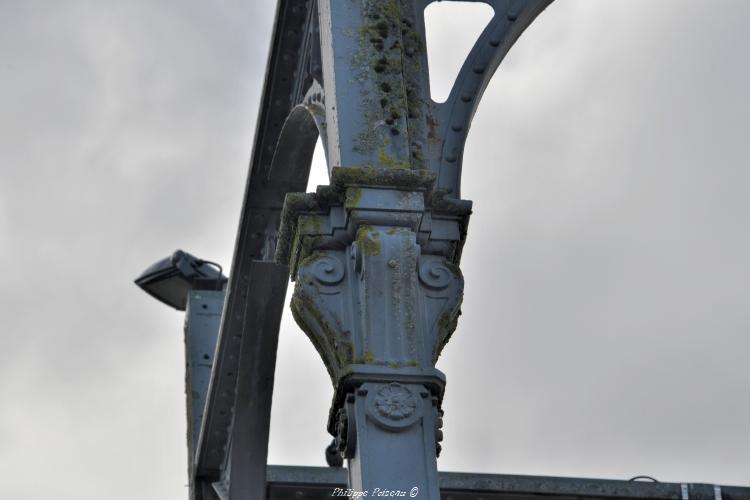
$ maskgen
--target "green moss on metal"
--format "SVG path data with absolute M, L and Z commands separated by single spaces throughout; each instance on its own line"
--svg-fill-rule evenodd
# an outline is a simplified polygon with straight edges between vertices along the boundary
M 365 256 L 376 256 L 380 254 L 381 248 L 381 243 L 379 239 L 379 232 L 374 230 L 371 226 L 363 226 L 358 229 L 356 240 L 359 248 Z
M 358 358 L 355 358 L 353 361 L 354 364 L 375 364 L 376 357 L 374 353 L 370 351 L 365 351 L 362 357 Z
M 389 149 L 408 148 L 408 155 L 404 158 L 392 158 L 393 155 L 379 156 L 380 167 L 427 169 L 427 164 L 424 158 L 422 142 L 425 103 L 421 96 L 422 66 L 424 43 L 410 16 L 414 9 L 408 0 L 362 0 L 363 20 L 357 32 L 358 46 L 352 61 L 357 81 L 362 84 L 361 97 L 363 117 L 363 128 L 357 135 L 355 150 L 368 154 L 389 145 L 389 138 L 404 135 L 399 145 L 393 143 Z
M 301 215 L 299 220 L 299 224 L 298 231 L 302 233 L 309 234 L 321 234 L 324 223 L 323 215 L 315 214 L 311 215 Z
M 338 355 L 342 368 L 346 367 L 353 363 L 354 357 L 354 348 L 353 344 L 349 341 L 344 340 L 340 340 L 337 349 Z
M 409 161 L 405 160 L 399 160 L 390 155 L 386 152 L 384 147 L 381 147 L 378 151 L 378 166 L 391 169 L 407 169 L 411 166 Z
M 404 190 L 426 191 L 432 189 L 436 179 L 435 173 L 425 170 L 418 170 L 402 168 L 382 168 L 366 165 L 359 167 L 334 167 L 332 171 L 331 182 L 334 189 L 343 190 L 350 186 L 361 187 L 359 186 L 391 187 Z
M 438 321 L 438 343 L 433 352 L 433 364 L 436 363 L 443 349 L 450 339 L 457 326 L 458 318 L 460 314 L 460 310 L 458 311 L 447 311 L 441 315 Z
M 410 361 L 408 362 L 390 362 L 385 365 L 389 367 L 396 369 L 406 367 L 417 367 L 418 365 L 419 364 L 415 361 Z
M 332 325 L 323 313 L 320 304 L 316 304 L 315 299 L 309 294 L 313 295 L 317 292 L 304 289 L 307 285 L 300 280 L 295 287 L 295 292 L 291 301 L 291 308 L 295 320 L 311 341 L 321 357 L 334 384 L 337 382 L 343 368 L 353 363 L 353 356 L 354 348 L 351 342 L 346 338 L 339 325 Z
M 332 349 L 332 343 L 328 342 L 324 343 L 323 340 L 333 336 L 327 323 L 315 306 L 315 304 L 310 303 L 308 299 L 304 294 L 299 294 L 296 290 L 290 304 L 294 319 L 310 340 L 318 352 L 325 365 L 331 379 L 334 385 L 338 379 L 338 376 L 341 370 L 341 365 Z M 314 324 L 310 324 L 308 316 L 314 317 Z M 323 332 L 323 338 L 319 336 L 318 331 Z
M 279 264 L 288 265 L 294 253 L 294 247 L 298 246 L 297 235 L 297 226 L 300 213 L 309 212 L 316 212 L 322 210 L 314 193 L 287 193 L 285 197 L 284 203 L 280 219 L 279 234 L 277 239 L 275 259 Z
M 361 200 L 363 192 L 362 188 L 356 187 L 351 187 L 346 189 L 345 202 L 346 206 L 350 207 L 354 207 L 358 206 Z
M 303 268 L 308 266 L 312 264 L 326 255 L 322 252 L 318 251 L 314 251 L 299 261 L 298 266 L 299 268 Z
M 296 232 L 292 242 L 290 253 L 289 263 L 292 281 L 297 280 L 297 274 L 301 263 L 318 248 L 319 248 L 323 239 L 321 236 L 306 236 Z

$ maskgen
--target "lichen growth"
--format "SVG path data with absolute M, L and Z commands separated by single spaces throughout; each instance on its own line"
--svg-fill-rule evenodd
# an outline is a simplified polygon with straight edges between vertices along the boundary
M 376 357 L 374 353 L 370 351 L 364 351 L 363 356 L 359 358 L 355 358 L 353 361 L 354 364 L 375 364 Z
M 343 332 L 338 322 L 330 323 L 320 306 L 311 295 L 316 294 L 308 290 L 304 280 L 300 280 L 295 287 L 295 292 L 291 301 L 291 307 L 294 319 L 311 341 L 321 357 L 334 384 L 338 381 L 343 369 L 353 362 L 353 355 L 354 349 L 352 343 L 347 338 L 347 332 Z
M 295 291 L 290 305 L 294 319 L 310 340 L 322 359 L 332 381 L 335 385 L 342 366 L 332 347 L 332 343 L 328 342 L 327 345 L 323 343 L 323 339 L 329 340 L 333 335 L 319 310 L 312 304 L 308 303 L 307 297 Z M 315 319 L 313 324 L 308 320 L 308 315 Z
M 308 266 L 312 264 L 321 258 L 325 256 L 324 252 L 314 251 L 302 259 L 298 263 L 298 268 L 303 268 Z
M 375 256 L 379 255 L 381 250 L 380 233 L 372 228 L 372 226 L 363 226 L 358 229 L 356 240 L 359 248 L 365 256 Z
M 427 165 L 424 159 L 422 141 L 424 130 L 425 103 L 421 96 L 422 72 L 422 61 L 425 50 L 423 41 L 411 18 L 414 8 L 407 0 L 363 0 L 362 5 L 363 20 L 357 32 L 358 46 L 352 61 L 357 81 L 361 84 L 361 98 L 364 128 L 358 134 L 354 150 L 364 153 L 374 152 L 378 147 L 391 149 L 392 154 L 385 156 L 392 161 L 380 162 L 386 168 L 405 168 L 426 169 Z
M 363 192 L 361 187 L 352 187 L 346 189 L 345 201 L 345 205 L 349 207 L 354 207 L 358 206 L 361 200 Z
M 415 361 L 401 362 L 397 362 L 393 361 L 387 363 L 386 366 L 396 369 L 400 368 L 409 367 L 417 367 L 419 364 Z
M 458 318 L 461 314 L 460 309 L 443 312 L 438 321 L 438 342 L 433 352 L 433 364 L 436 363 L 443 349 L 450 339 L 457 326 Z
M 416 343 L 417 327 L 416 329 L 417 315 L 416 310 L 418 299 L 417 291 L 412 281 L 407 279 L 403 288 L 403 318 L 405 326 L 406 341 L 410 350 L 413 352 L 416 350 Z M 414 242 L 408 237 L 403 237 L 400 242 L 401 246 L 401 254 L 403 262 L 403 266 L 407 272 L 413 273 L 417 266 L 417 261 L 419 252 Z
M 315 214 L 313 215 L 299 215 L 299 223 L 298 232 L 305 234 L 320 234 L 324 223 L 323 216 Z
M 384 147 L 381 147 L 378 152 L 378 165 L 382 167 L 396 169 L 406 169 L 410 168 L 410 163 L 406 160 L 399 160 L 390 155 L 386 152 Z
M 365 165 L 358 167 L 345 167 L 341 166 L 332 168 L 331 183 L 334 190 L 343 190 L 350 186 L 357 187 L 365 186 L 388 187 L 404 190 L 428 191 L 432 189 L 436 180 L 436 175 L 430 171 L 399 168 L 382 168 L 369 165 Z
M 288 265 L 295 254 L 295 247 L 299 246 L 297 226 L 299 221 L 299 215 L 302 213 L 320 212 L 321 208 L 314 193 L 296 193 L 292 192 L 286 194 L 282 211 L 277 241 L 275 258 L 276 262 L 284 265 Z

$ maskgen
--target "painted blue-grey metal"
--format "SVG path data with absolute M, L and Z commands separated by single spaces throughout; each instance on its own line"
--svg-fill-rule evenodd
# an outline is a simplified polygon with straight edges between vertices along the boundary
M 418 489 L 422 498 L 439 499 L 436 456 L 440 449 L 444 377 L 433 367 L 456 326 L 463 292 L 460 258 L 472 204 L 458 198 L 461 157 L 468 126 L 487 82 L 511 44 L 550 1 L 499 0 L 490 2 L 496 14 L 472 51 L 447 102 L 439 105 L 431 100 L 424 23 L 425 0 L 363 0 L 356 2 L 318 0 L 325 122 L 319 111 L 314 113 L 316 126 L 324 131 L 331 186 L 320 187 L 316 193 L 287 195 L 276 245 L 276 261 L 289 266 L 295 289 L 291 304 L 295 319 L 316 347 L 329 372 L 336 393 L 329 416 L 329 430 L 335 437 L 335 446 L 348 461 L 349 486 L 357 492 L 381 487 Z
M 283 265 L 289 263 L 297 284 L 292 306 L 297 319 L 321 352 L 336 390 L 328 428 L 337 437 L 340 450 L 349 455 L 353 483 L 365 485 L 394 473 L 376 450 L 385 440 L 394 439 L 415 465 L 400 469 L 401 476 L 419 478 L 430 498 L 437 495 L 435 455 L 439 448 L 443 378 L 433 365 L 455 325 L 461 300 L 462 280 L 458 267 L 471 204 L 459 199 L 460 156 L 469 122 L 491 73 L 520 33 L 551 0 L 489 1 L 497 13 L 466 62 L 449 101 L 439 106 L 430 99 L 423 12 L 428 0 L 361 0 L 356 2 L 279 0 L 250 169 L 206 409 L 194 462 L 194 498 L 253 498 L 264 477 L 271 384 L 265 387 L 268 400 L 239 411 L 244 377 L 236 376 L 245 365 L 259 367 L 250 375 L 272 383 L 280 306 L 287 286 Z M 317 136 L 323 139 L 332 185 L 310 195 L 284 196 L 304 189 Z M 241 428 L 256 429 L 243 438 L 253 440 L 254 455 L 243 462 L 237 456 L 250 442 L 238 443 Z M 265 347 L 241 353 L 249 337 Z M 250 395 L 261 389 L 256 381 L 243 391 Z
M 194 498 L 212 499 L 243 498 L 260 498 L 263 493 L 274 373 L 279 328 L 288 278 L 288 269 L 272 262 L 252 261 L 247 267 L 248 279 L 245 289 L 233 292 L 241 294 L 241 302 L 233 299 L 231 290 L 227 295 L 216 347 L 216 354 L 198 448 L 195 454 L 192 481 Z M 244 304 L 239 310 L 238 303 Z
M 192 458 L 195 453 L 206 403 L 220 321 L 224 303 L 224 291 L 193 290 L 188 293 L 185 326 L 186 382 L 186 393 L 188 422 L 187 431 L 189 467 L 192 471 Z
M 733 486 L 692 483 L 672 483 L 578 478 L 439 472 L 439 479 L 442 500 L 530 500 L 534 499 L 559 500 L 745 500 L 750 499 L 750 488 Z M 288 500 L 295 499 L 316 500 L 331 499 L 333 491 L 348 489 L 346 470 L 328 468 L 289 466 L 269 466 L 267 476 L 268 487 L 266 499 L 271 500 Z M 374 498 L 371 490 L 367 498 Z M 410 497 L 407 489 L 405 497 Z
M 370 165 L 427 168 L 437 176 L 437 187 L 455 198 L 460 198 L 461 167 L 466 136 L 484 91 L 498 66 L 518 37 L 552 0 L 475 0 L 491 5 L 495 13 L 467 57 L 446 102 L 438 103 L 430 99 L 428 62 L 425 47 L 424 9 L 435 0 L 339 2 L 332 0 L 320 0 L 321 39 L 326 50 L 322 51 L 329 170 L 336 166 Z
M 460 198 L 460 180 L 463 150 L 472 119 L 490 79 L 511 47 L 526 28 L 553 0 L 472 0 L 491 5 L 494 15 L 479 37 L 461 68 L 447 100 L 442 103 L 432 101 L 429 86 L 429 69 L 425 45 L 424 9 L 435 0 L 375 0 L 355 2 L 338 2 L 334 0 L 320 0 L 320 23 L 325 94 L 327 147 L 330 171 L 336 166 L 383 166 L 428 169 L 437 176 L 437 188 L 456 198 Z
M 433 366 L 456 325 L 464 283 L 457 264 L 468 218 L 469 204 L 436 205 L 432 196 L 434 177 L 428 172 L 395 168 L 333 168 L 333 188 L 300 197 L 288 197 L 282 221 L 282 236 L 289 234 L 288 249 L 278 246 L 279 256 L 288 257 L 296 287 L 291 304 L 295 319 L 316 346 L 330 374 L 336 392 L 328 427 L 336 437 L 338 448 L 349 461 L 351 488 L 361 491 L 385 485 L 395 488 L 417 487 L 425 498 L 438 498 L 436 452 L 444 377 Z

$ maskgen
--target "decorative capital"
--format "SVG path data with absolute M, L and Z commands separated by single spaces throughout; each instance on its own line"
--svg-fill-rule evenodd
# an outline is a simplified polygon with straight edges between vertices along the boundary
M 377 368 L 385 371 L 379 381 L 390 382 L 405 370 L 431 374 L 438 356 L 456 326 L 463 293 L 463 278 L 458 266 L 471 204 L 459 200 L 451 201 L 433 189 L 434 176 L 426 172 L 388 169 L 336 168 L 331 187 L 319 188 L 315 194 L 289 195 L 285 204 L 277 256 L 288 259 L 293 279 L 296 283 L 291 305 L 295 319 L 311 340 L 324 361 L 335 387 L 356 366 Z M 384 426 L 395 429 L 407 426 L 421 414 L 422 398 L 403 385 L 387 383 L 368 396 L 371 417 Z

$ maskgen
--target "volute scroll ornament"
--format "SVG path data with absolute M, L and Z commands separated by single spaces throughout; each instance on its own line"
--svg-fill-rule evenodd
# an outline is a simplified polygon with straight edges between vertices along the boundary
M 318 257 L 312 265 L 310 271 L 314 278 L 322 284 L 331 286 L 336 285 L 342 281 L 345 275 L 345 269 L 344 265 L 340 260 L 333 256 L 328 254 L 325 254 Z
M 455 275 L 448 267 L 442 258 L 421 258 L 419 264 L 419 278 L 421 283 L 428 288 L 435 290 L 441 290 L 446 288 L 456 279 Z

